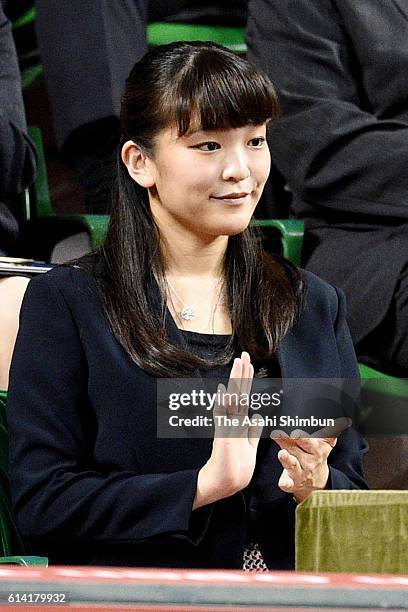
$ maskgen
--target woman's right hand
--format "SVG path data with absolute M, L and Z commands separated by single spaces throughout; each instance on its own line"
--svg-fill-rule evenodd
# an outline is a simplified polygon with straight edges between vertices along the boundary
M 250 482 L 255 468 L 257 449 L 263 426 L 255 425 L 226 425 L 223 417 L 239 419 L 240 423 L 248 414 L 249 395 L 252 385 L 254 370 L 248 353 L 243 352 L 240 358 L 235 359 L 231 370 L 227 390 L 222 384 L 218 388 L 218 395 L 224 400 L 215 403 L 213 414 L 214 424 L 214 437 L 212 453 L 208 461 L 199 472 L 198 477 L 196 494 L 193 505 L 193 509 L 232 495 L 246 487 Z M 230 394 L 236 394 L 238 401 L 229 402 Z

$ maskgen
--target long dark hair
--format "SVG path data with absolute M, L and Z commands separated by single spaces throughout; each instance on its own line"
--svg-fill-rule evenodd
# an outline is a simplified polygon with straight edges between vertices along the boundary
M 160 131 L 172 125 L 178 126 L 179 136 L 186 134 L 193 118 L 199 121 L 203 130 L 242 127 L 249 124 L 258 125 L 275 120 L 279 115 L 279 104 L 270 80 L 244 59 L 216 44 L 205 42 L 168 44 L 151 50 L 135 65 L 127 79 L 121 107 L 121 123 L 122 135 L 117 158 L 117 179 L 110 222 L 105 244 L 100 254 L 103 272 L 98 278 L 105 311 L 115 336 L 136 364 L 152 375 L 172 377 L 191 374 L 194 369 L 229 362 L 237 345 L 248 351 L 255 362 L 274 354 L 279 343 L 294 322 L 302 282 L 296 268 L 263 252 L 251 227 L 229 239 L 224 261 L 224 271 L 228 303 L 233 329 L 231 341 L 217 361 L 209 361 L 191 354 L 185 347 L 175 346 L 169 341 L 166 331 L 166 286 L 159 230 L 151 214 L 147 191 L 131 179 L 121 157 L 121 146 L 128 140 L 133 140 L 148 155 L 154 156 L 154 140 Z

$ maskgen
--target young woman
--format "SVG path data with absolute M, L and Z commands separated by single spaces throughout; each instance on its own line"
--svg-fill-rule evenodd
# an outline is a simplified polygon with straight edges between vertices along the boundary
M 259 431 L 249 427 L 244 436 L 212 439 L 159 439 L 156 430 L 156 379 L 182 376 L 238 380 L 241 393 L 250 388 L 254 371 L 272 377 L 357 377 L 356 363 L 346 323 L 343 296 L 311 274 L 302 273 L 287 262 L 262 253 L 248 226 L 268 175 L 270 159 L 265 137 L 268 122 L 278 118 L 278 103 L 271 82 L 251 65 L 224 48 L 208 43 L 180 43 L 154 49 L 134 66 L 126 84 L 121 113 L 122 137 L 118 158 L 117 186 L 107 240 L 102 251 L 66 267 L 58 268 L 30 283 L 23 306 L 20 331 L 13 360 L 8 415 L 11 441 L 12 491 L 19 528 L 38 554 L 48 554 L 51 562 L 180 567 L 265 568 L 292 567 L 294 507 L 314 489 L 365 487 L 361 472 L 362 441 L 350 428 L 335 439 L 304 439 L 288 443 L 259 438 Z

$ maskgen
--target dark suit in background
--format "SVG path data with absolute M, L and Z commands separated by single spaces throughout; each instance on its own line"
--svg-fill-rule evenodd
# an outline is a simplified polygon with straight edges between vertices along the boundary
M 13 197 L 24 189 L 34 178 L 36 160 L 34 148 L 26 133 L 26 126 L 19 70 L 10 24 L 3 12 L 3 4 L 0 0 L 0 254 L 5 254 L 11 251 L 18 235 L 18 224 L 8 205 Z
M 233 8 L 228 0 L 199 0 L 193 3 L 188 0 L 122 0 L 116 3 L 109 0 L 36 0 L 36 31 L 54 118 L 55 131 L 59 145 L 63 145 L 70 133 L 82 125 L 114 115 L 119 116 L 120 100 L 126 78 L 135 62 L 147 51 L 146 28 L 148 21 L 162 20 L 217 21 L 242 22 L 247 0 L 238 0 Z
M 36 0 L 37 15 L 36 30 L 53 117 L 57 143 L 62 149 L 63 156 L 76 171 L 80 182 L 85 192 L 85 202 L 88 212 L 103 213 L 109 211 L 114 150 L 119 140 L 119 119 L 120 99 L 126 79 L 132 67 L 147 51 L 146 28 L 148 22 L 157 20 L 236 24 L 245 25 L 247 0 L 239 0 L 232 5 L 228 0 L 199 0 L 193 3 L 188 0 L 123 0 L 115 3 L 111 0 Z
M 249 59 L 265 70 L 277 87 L 283 109 L 283 118 L 270 134 L 271 153 L 275 164 L 286 180 L 293 194 L 291 215 L 305 220 L 307 229 L 304 251 L 305 267 L 343 288 L 347 294 L 350 329 L 359 354 L 369 356 L 372 363 L 401 375 L 408 373 L 408 79 L 408 1 L 403 0 L 250 0 L 248 7 L 248 33 Z

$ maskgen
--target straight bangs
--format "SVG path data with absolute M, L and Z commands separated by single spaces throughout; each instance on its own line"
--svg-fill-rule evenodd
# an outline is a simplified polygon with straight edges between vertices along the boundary
M 280 107 L 273 85 L 265 75 L 246 61 L 226 49 L 220 55 L 220 48 L 214 44 L 215 49 L 210 47 L 203 50 L 201 42 L 201 48 L 180 71 L 166 106 L 173 111 L 168 118 L 172 124 L 178 126 L 178 136 L 183 136 L 193 129 L 209 130 L 237 128 L 247 125 L 260 125 L 275 121 L 280 116 Z

